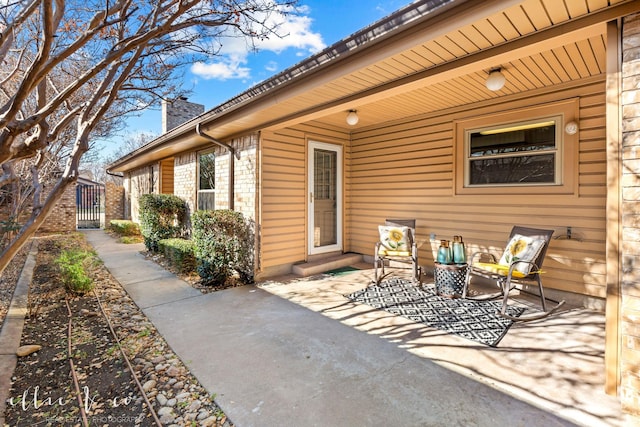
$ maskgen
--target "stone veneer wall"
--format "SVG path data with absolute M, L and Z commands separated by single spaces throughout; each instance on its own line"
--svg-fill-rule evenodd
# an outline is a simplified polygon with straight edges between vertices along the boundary
M 235 185 L 234 210 L 240 212 L 246 217 L 254 219 L 256 214 L 257 184 L 258 175 L 257 172 L 257 149 L 259 136 L 257 133 L 233 141 L 233 145 L 240 155 L 235 164 Z
M 123 219 L 132 220 L 132 207 L 131 205 L 132 203 L 130 187 L 131 189 L 131 176 L 129 172 L 123 174 L 123 183 L 122 183 L 124 194 L 124 201 L 123 199 L 124 206 L 123 208 L 124 212 Z
M 198 152 L 190 152 L 175 156 L 174 173 L 174 194 L 186 201 L 191 215 L 197 208 L 197 163 L 198 153 L 213 148 L 216 155 L 215 209 L 229 209 L 229 166 L 230 154 L 226 148 L 211 144 L 213 146 L 204 148 Z M 236 149 L 236 155 L 234 169 L 234 210 L 243 213 L 246 217 L 254 219 L 256 207 L 257 175 L 256 160 L 258 133 L 233 140 L 230 144 Z
M 190 216 L 196 209 L 196 201 L 197 169 L 197 152 L 190 152 L 175 156 L 174 167 L 174 194 L 186 201 Z
M 627 412 L 640 416 L 640 200 L 640 13 L 623 18 L 622 47 L 622 166 L 621 170 L 622 214 L 622 248 L 623 270 L 620 289 L 621 297 L 620 330 L 621 341 L 620 368 L 621 379 L 620 396 L 623 409 Z
M 258 134 L 236 139 L 232 143 L 238 155 L 235 160 L 235 186 L 234 209 L 242 213 L 249 218 L 255 218 L 257 183 L 256 158 Z M 186 201 L 190 216 L 197 208 L 197 160 L 198 152 L 188 152 L 175 156 L 174 171 L 174 194 Z M 131 171 L 125 179 L 125 188 L 129 188 L 125 195 L 126 200 L 130 204 L 130 208 L 125 210 L 124 215 L 129 211 L 132 221 L 139 222 L 137 197 L 150 192 L 158 192 L 158 182 L 159 174 L 158 165 L 154 164 L 152 169 L 148 166 Z M 229 153 L 225 147 L 214 146 L 216 157 L 216 182 L 215 209 L 229 209 Z
M 125 197 L 124 193 L 125 193 L 123 186 L 108 181 L 105 186 L 105 228 L 108 228 L 111 220 L 118 219 L 125 219 L 124 205 Z
M 62 233 L 76 231 L 76 194 L 75 185 L 70 185 L 65 191 L 61 199 L 56 204 L 42 224 L 36 232 L 49 233 Z M 21 226 L 28 220 L 31 214 L 31 203 L 21 212 L 18 222 Z M 10 210 L 10 206 L 0 206 L 0 219 L 4 219 L 8 218 Z M 43 198 L 47 196 L 47 187 L 45 186 Z
M 50 212 L 48 216 L 41 226 L 39 227 L 38 232 L 52 233 L 63 232 L 71 232 L 76 230 L 76 185 L 69 185 L 65 190 L 61 198 L 56 203 L 54 207 Z M 45 186 L 45 188 L 42 201 L 49 194 Z
M 204 112 L 205 107 L 201 104 L 192 103 L 183 98 L 179 98 L 171 102 L 162 101 L 162 126 L 163 134 L 174 128 L 196 117 Z
M 229 165 L 230 153 L 225 147 L 216 146 L 215 151 L 216 158 L 215 165 L 215 210 L 228 209 L 229 207 Z M 234 166 L 236 175 L 239 171 L 237 167 L 238 160 L 236 157 Z M 233 142 L 230 145 L 235 146 Z

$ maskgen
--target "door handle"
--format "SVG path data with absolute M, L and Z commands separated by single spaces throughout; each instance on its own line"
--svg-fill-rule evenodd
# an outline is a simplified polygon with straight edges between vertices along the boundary
M 309 193 L 310 199 L 310 203 L 313 203 L 314 200 L 312 199 L 314 199 L 313 194 L 313 192 L 311 192 Z

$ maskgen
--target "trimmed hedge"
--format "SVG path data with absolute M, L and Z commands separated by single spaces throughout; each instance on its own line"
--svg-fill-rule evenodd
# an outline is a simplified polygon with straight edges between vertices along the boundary
M 130 220 L 111 220 L 109 226 L 110 230 L 111 230 L 120 236 L 141 236 L 140 228 L 138 224 Z
M 170 239 L 163 239 L 158 242 L 159 250 L 172 265 L 181 273 L 186 273 L 194 271 L 196 266 L 195 250 L 195 245 L 193 241 L 179 238 L 172 238 Z
M 213 211 L 198 211 L 192 216 L 193 238 L 197 263 L 196 269 L 205 285 L 223 285 L 234 272 L 238 273 L 241 281 L 245 283 L 254 283 L 254 230 L 253 221 L 245 219 L 241 213 L 229 210 L 217 210 Z
M 158 242 L 163 239 L 182 237 L 186 229 L 187 207 L 186 202 L 177 196 L 170 194 L 146 194 L 139 197 L 140 219 L 140 226 L 146 249 L 157 253 L 158 249 Z

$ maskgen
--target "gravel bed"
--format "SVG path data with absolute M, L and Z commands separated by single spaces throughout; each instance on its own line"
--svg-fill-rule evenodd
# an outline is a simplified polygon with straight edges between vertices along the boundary
M 90 391 L 88 414 L 90 425 L 118 426 L 139 426 L 156 425 L 153 412 L 163 426 L 218 426 L 229 427 L 233 425 L 206 390 L 189 371 L 122 287 L 101 263 L 89 273 L 94 281 L 94 292 L 79 296 L 66 295 L 56 271 L 54 259 L 60 241 L 69 237 L 52 236 L 39 239 L 39 251 L 29 294 L 29 306 L 21 345 L 43 345 L 39 351 L 18 359 L 18 365 L 12 379 L 11 400 L 7 406 L 6 420 L 11 426 L 34 425 L 79 425 L 80 415 L 74 392 L 69 359 L 73 360 L 80 389 Z M 11 269 L 12 274 L 3 275 L 2 288 L 9 300 L 22 267 Z M 30 399 L 38 386 L 45 404 L 38 406 L 37 402 L 23 404 L 21 400 Z M 118 348 L 122 347 L 144 392 L 140 392 L 135 379 Z M 71 342 L 72 356 L 68 356 L 68 323 L 70 318 L 73 326 Z M 71 244 L 92 249 L 76 233 Z M 113 328 L 118 339 L 112 336 L 109 325 Z M 147 400 L 154 411 L 149 410 Z
M 152 324 L 135 304 L 117 281 L 115 281 L 105 269 L 106 277 L 98 292 L 104 308 L 132 363 L 134 369 L 148 398 L 151 402 L 163 425 L 189 426 L 194 424 L 200 426 L 228 426 L 232 425 L 223 412 L 212 400 L 216 396 L 210 396 L 188 369 L 167 344 Z

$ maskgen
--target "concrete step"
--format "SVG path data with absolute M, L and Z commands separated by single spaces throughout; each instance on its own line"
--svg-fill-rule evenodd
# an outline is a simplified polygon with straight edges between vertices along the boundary
M 305 263 L 294 265 L 292 270 L 294 274 L 306 277 L 325 272 L 339 268 L 348 266 L 363 262 L 363 257 L 359 254 L 342 254 L 340 255 Z

